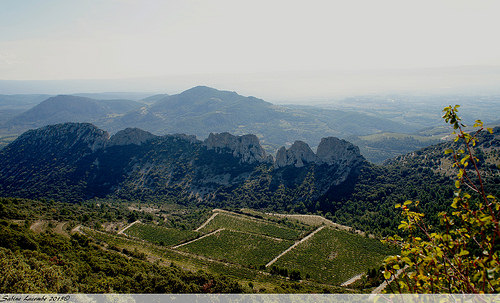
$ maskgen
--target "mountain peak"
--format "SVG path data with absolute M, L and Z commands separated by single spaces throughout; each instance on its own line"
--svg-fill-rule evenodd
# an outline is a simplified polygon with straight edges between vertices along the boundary
M 363 157 L 361 156 L 359 148 L 351 143 L 345 140 L 334 137 L 328 137 L 326 138 L 322 138 L 320 143 L 317 149 L 317 157 L 323 162 L 329 165 L 338 164 L 351 165 L 352 163 L 360 161 Z
M 302 141 L 295 141 L 289 149 L 283 147 L 278 150 L 276 157 L 276 161 L 275 165 L 278 167 L 282 167 L 290 165 L 294 165 L 296 167 L 301 167 L 305 165 L 305 163 L 313 163 L 317 162 L 317 157 L 311 149 L 308 144 Z
M 201 85 L 197 85 L 199 86 L 196 86 L 184 91 L 185 92 L 207 92 L 220 91 L 216 89 L 211 87 Z

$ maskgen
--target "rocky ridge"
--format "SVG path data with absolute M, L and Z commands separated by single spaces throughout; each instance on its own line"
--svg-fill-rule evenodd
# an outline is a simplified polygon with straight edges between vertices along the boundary
M 297 140 L 290 148 L 280 148 L 275 159 L 265 152 L 256 135 L 235 136 L 228 133 L 213 133 L 203 142 L 192 136 L 180 134 L 175 135 L 157 136 L 139 129 L 130 128 L 120 131 L 110 138 L 108 133 L 88 123 L 66 123 L 45 127 L 25 133 L 0 152 L 0 194 L 15 196 L 66 199 L 71 195 L 71 201 L 82 199 L 112 195 L 126 199 L 141 199 L 145 196 L 190 199 L 194 196 L 197 201 L 210 201 L 217 204 L 226 199 L 235 199 L 243 193 L 263 193 L 270 195 L 281 186 L 285 186 L 290 193 L 307 190 L 312 201 L 327 193 L 329 189 L 342 183 L 354 172 L 363 160 L 357 148 L 346 141 L 335 138 L 323 138 L 316 155 L 306 143 Z M 244 199 L 248 205 L 264 200 L 255 196 L 256 201 Z M 290 203 L 302 196 L 293 194 Z
M 274 158 L 270 155 L 267 155 L 265 151 L 262 147 L 257 136 L 250 134 L 239 136 L 235 136 L 229 133 L 226 132 L 222 133 L 210 133 L 208 137 L 204 142 L 205 146 L 210 150 L 214 150 L 219 153 L 226 151 L 230 151 L 234 157 L 240 158 L 242 163 L 262 163 L 260 162 L 272 163 Z

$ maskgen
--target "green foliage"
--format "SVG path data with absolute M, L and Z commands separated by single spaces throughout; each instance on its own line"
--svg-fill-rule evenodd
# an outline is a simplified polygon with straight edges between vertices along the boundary
M 439 213 L 440 223 L 439 228 L 434 228 L 423 221 L 424 215 L 417 210 L 411 209 L 412 204 L 418 207 L 419 202 L 406 201 L 403 205 L 397 203 L 396 208 L 401 208 L 403 220 L 399 226 L 406 234 L 404 238 L 400 236 L 389 237 L 386 241 L 399 245 L 401 249 L 401 255 L 388 257 L 385 261 L 384 278 L 396 277 L 397 283 L 397 290 L 401 292 L 432 293 L 500 293 L 500 272 L 499 251 L 500 229 L 499 225 L 500 205 L 495 197 L 486 193 L 482 176 L 478 164 L 479 160 L 473 149 L 477 142 L 477 136 L 483 129 L 483 123 L 478 119 L 474 125 L 478 130 L 470 135 L 463 130 L 465 126 L 457 114 L 459 105 L 444 107 L 443 119 L 454 127 L 455 141 L 462 144 L 456 149 L 447 149 L 444 153 L 453 155 L 453 167 L 458 169 L 455 184 L 456 190 L 451 206 L 452 210 L 451 214 L 444 212 Z M 463 190 L 464 186 L 469 193 Z
M 121 200 L 91 200 L 76 204 L 72 203 L 57 202 L 53 200 L 48 201 L 44 200 L 36 200 L 17 198 L 4 198 L 0 197 L 0 217 L 5 218 L 21 220 L 27 219 L 32 220 L 71 221 L 83 223 L 84 222 L 89 225 L 93 225 L 105 222 L 119 221 L 123 221 L 132 216 L 136 219 L 144 221 L 148 221 L 148 214 L 144 212 L 134 211 L 127 208 L 128 202 Z

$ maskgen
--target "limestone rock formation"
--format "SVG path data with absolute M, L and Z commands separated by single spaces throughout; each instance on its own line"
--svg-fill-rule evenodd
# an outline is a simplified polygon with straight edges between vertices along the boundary
M 277 153 L 276 158 L 275 166 L 282 167 L 290 165 L 294 165 L 296 167 L 301 167 L 305 165 L 305 163 L 318 163 L 318 158 L 311 149 L 305 142 L 301 141 L 295 141 L 293 145 L 288 149 L 284 147 L 280 148 Z
M 328 137 L 326 138 L 322 138 L 320 143 L 318 146 L 316 154 L 319 160 L 330 165 L 338 164 L 344 166 L 351 166 L 356 163 L 363 160 L 358 147 L 347 141 L 333 137 Z
M 204 143 L 208 149 L 212 149 L 218 152 L 229 152 L 233 154 L 233 156 L 240 158 L 242 163 L 272 162 L 272 156 L 268 156 L 262 147 L 257 136 L 251 134 L 239 136 L 235 136 L 225 132 L 216 134 L 212 133 L 207 138 Z

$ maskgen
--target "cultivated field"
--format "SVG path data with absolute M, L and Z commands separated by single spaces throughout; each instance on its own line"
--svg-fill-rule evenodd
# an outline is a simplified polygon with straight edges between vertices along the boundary
M 277 266 L 285 268 L 299 270 L 303 276 L 308 276 L 312 279 L 322 283 L 329 283 L 338 285 L 359 274 L 364 273 L 369 269 L 375 267 L 379 267 L 384 257 L 391 253 L 390 249 L 378 240 L 366 238 L 352 233 L 327 227 L 321 230 L 307 241 L 299 245 L 293 250 L 283 256 L 273 264 Z
M 299 238 L 307 232 L 307 230 L 299 229 L 294 229 L 269 221 L 258 219 L 252 217 L 225 212 L 219 212 L 211 221 L 200 230 L 202 232 L 208 232 L 223 228 L 228 230 L 248 232 L 283 239 L 294 240 Z
M 349 287 L 340 288 L 342 283 L 358 275 L 363 274 L 369 269 L 379 267 L 384 257 L 395 252 L 378 240 L 365 237 L 337 228 L 327 220 L 318 216 L 309 216 L 305 215 L 280 218 L 267 214 L 260 215 L 256 212 L 247 215 L 223 210 L 214 210 L 213 215 L 203 222 L 199 222 L 197 230 L 182 230 L 137 222 L 124 230 L 123 234 L 98 231 L 88 228 L 80 228 L 79 232 L 84 232 L 106 248 L 133 256 L 143 254 L 150 262 L 158 262 L 167 266 L 173 264 L 192 271 L 203 270 L 216 274 L 230 275 L 240 281 L 260 287 L 259 291 L 292 287 L 293 283 L 301 283 L 303 289 L 325 290 L 338 292 L 343 289 L 347 292 Z M 301 281 L 297 282 L 290 281 L 287 276 L 275 275 L 277 267 L 279 272 L 299 272 Z M 302 223 L 293 223 L 297 218 Z
M 259 235 L 227 230 L 222 230 L 212 235 L 179 248 L 181 251 L 185 251 L 223 261 L 250 267 L 257 268 L 264 265 L 281 252 L 291 246 L 293 242 L 289 240 L 280 240 Z
M 178 244 L 195 238 L 201 234 L 195 231 L 185 230 L 180 230 L 172 228 L 168 228 L 147 224 L 137 223 L 123 231 L 124 234 L 158 244 L 163 245 L 169 246 Z

